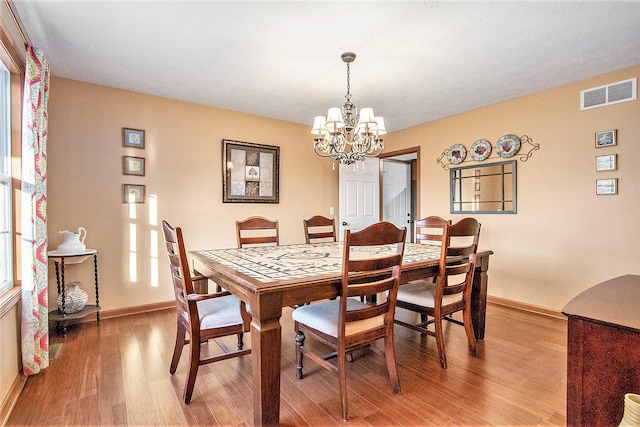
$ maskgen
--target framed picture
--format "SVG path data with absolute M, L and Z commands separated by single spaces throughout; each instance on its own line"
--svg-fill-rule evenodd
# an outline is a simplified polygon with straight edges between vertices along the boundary
M 596 180 L 596 195 L 612 195 L 617 194 L 617 178 L 613 178 L 609 179 L 600 179 Z
M 609 171 L 617 169 L 617 154 L 608 154 L 610 155 L 595 156 L 595 162 L 596 170 L 597 172 L 604 171 Z
M 222 139 L 223 175 L 223 203 L 279 203 L 279 161 L 280 147 L 272 146 L 253 143 Z
M 145 186 L 143 185 L 123 184 L 123 203 L 145 203 Z
M 127 147 L 131 147 L 143 149 L 145 148 L 145 131 L 143 130 L 131 129 L 127 128 L 123 128 L 123 146 Z
M 137 157 L 123 156 L 123 175 L 132 175 L 145 176 L 145 158 Z
M 597 132 L 595 135 L 595 144 L 596 148 L 606 147 L 607 146 L 613 146 L 617 144 L 616 139 L 616 130 L 606 130 L 608 131 Z

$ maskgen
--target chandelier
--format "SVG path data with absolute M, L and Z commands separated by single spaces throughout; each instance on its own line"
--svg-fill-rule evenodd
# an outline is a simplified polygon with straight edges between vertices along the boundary
M 381 136 L 387 133 L 382 116 L 374 116 L 373 108 L 361 108 L 359 115 L 357 106 L 351 102 L 350 85 L 350 64 L 356 59 L 356 54 L 352 52 L 346 52 L 341 55 L 342 60 L 347 64 L 347 92 L 345 96 L 346 100 L 342 108 L 337 107 L 329 108 L 327 116 L 315 116 L 311 133 L 316 136 L 314 140 L 314 152 L 321 157 L 328 157 L 340 163 L 349 165 L 360 161 L 364 161 L 366 157 L 376 157 L 385 149 Z

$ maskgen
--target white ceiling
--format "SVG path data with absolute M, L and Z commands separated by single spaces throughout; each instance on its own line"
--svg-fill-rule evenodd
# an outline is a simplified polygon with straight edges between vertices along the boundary
M 423 1 L 334 2 L 320 1 L 55 1 L 13 0 L 34 46 L 42 49 L 54 75 L 92 83 L 311 125 L 315 115 L 325 114 L 329 107 L 342 105 L 346 91 L 346 66 L 339 57 L 345 51 L 354 51 L 358 57 L 351 67 L 351 100 L 360 107 L 371 106 L 377 115 L 383 115 L 390 132 L 640 63 L 640 1 L 623 2 Z

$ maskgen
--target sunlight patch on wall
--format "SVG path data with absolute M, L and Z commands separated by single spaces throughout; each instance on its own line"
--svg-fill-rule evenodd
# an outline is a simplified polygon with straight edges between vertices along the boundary
M 134 224 L 130 224 L 129 253 L 129 278 L 131 282 L 137 282 L 137 255 L 136 251 L 137 247 L 137 226 Z
M 158 224 L 158 206 L 157 195 L 153 194 L 152 193 L 149 197 L 148 201 L 149 211 L 149 221 L 151 226 L 157 226 Z
M 159 275 L 158 242 L 158 231 L 153 228 L 150 232 L 150 282 L 152 287 L 159 287 Z M 148 201 L 149 211 L 149 222 L 152 227 L 158 226 L 158 198 L 156 194 L 150 194 Z
M 158 273 L 158 268 L 159 264 L 158 257 L 158 230 L 151 230 L 150 241 L 150 272 L 151 276 L 150 280 L 151 282 L 151 286 L 156 288 L 159 286 Z

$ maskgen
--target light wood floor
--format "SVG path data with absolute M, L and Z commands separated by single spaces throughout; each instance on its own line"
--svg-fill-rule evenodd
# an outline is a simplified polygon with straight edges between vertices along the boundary
M 402 392 L 399 396 L 392 393 L 382 355 L 370 349 L 360 351 L 348 366 L 349 425 L 406 426 L 470 425 L 531 426 L 566 425 L 566 321 L 489 304 L 485 339 L 479 343 L 479 355 L 469 355 L 463 328 L 452 323 L 446 326 L 448 370 L 440 369 L 434 337 L 422 338 L 415 332 L 396 325 L 396 349 Z M 174 377 L 168 373 L 175 331 L 175 317 L 173 309 L 146 314 L 103 320 L 100 326 L 93 323 L 72 326 L 65 341 L 52 333 L 51 343 L 64 342 L 60 356 L 46 370 L 30 379 L 8 422 L 8 426 L 29 425 L 250 425 L 252 420 L 251 356 L 201 366 L 192 402 L 186 406 L 181 400 L 187 364 L 187 348 Z M 281 388 L 281 425 L 303 425 L 324 426 L 342 424 L 337 381 L 330 373 L 307 361 L 304 380 L 296 380 L 294 365 L 295 352 L 290 309 L 286 309 L 282 319 L 283 333 Z

